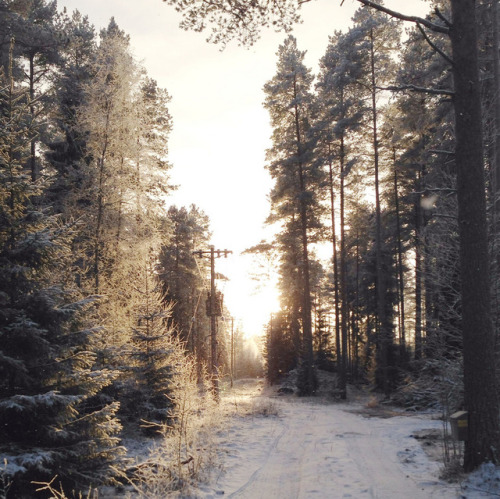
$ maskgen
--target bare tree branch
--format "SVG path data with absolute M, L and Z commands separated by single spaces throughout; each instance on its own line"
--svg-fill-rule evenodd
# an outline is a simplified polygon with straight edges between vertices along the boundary
M 425 26 L 429 29 L 433 31 L 441 33 L 449 34 L 450 27 L 440 25 L 432 22 L 426 19 L 416 16 L 409 16 L 387 8 L 372 1 L 368 0 L 356 0 L 366 6 L 368 6 L 385 13 L 395 18 L 405 21 L 411 22 Z
M 445 53 L 435 44 L 431 41 L 422 27 L 420 23 L 417 23 L 417 26 L 422 35 L 429 45 L 451 65 L 453 66 L 454 64 L 453 60 Z
M 410 193 L 412 194 L 425 195 L 434 192 L 444 192 L 453 193 L 453 194 L 457 192 L 457 189 L 453 188 L 427 188 L 421 191 L 414 191 Z
M 436 149 L 432 149 L 427 152 L 434 154 L 440 154 L 454 156 L 455 154 L 455 152 L 454 151 L 440 150 Z
M 454 97 L 454 92 L 449 90 L 441 89 L 435 89 L 423 87 L 416 86 L 411 84 L 406 84 L 408 85 L 380 87 L 377 87 L 379 90 L 400 91 L 410 90 L 415 92 L 424 93 L 435 95 L 444 95 Z
M 438 7 L 435 7 L 434 11 L 437 16 L 450 28 L 452 27 L 452 23 L 442 14 Z

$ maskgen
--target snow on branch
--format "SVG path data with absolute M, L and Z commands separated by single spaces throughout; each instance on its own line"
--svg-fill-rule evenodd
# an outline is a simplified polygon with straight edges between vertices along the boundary
M 398 92 L 401 91 L 410 90 L 415 92 L 432 94 L 435 95 L 444 95 L 454 97 L 454 92 L 450 90 L 442 89 L 436 89 L 421 87 L 411 84 L 406 85 L 396 86 L 393 85 L 385 87 L 377 87 L 377 89 L 382 90 L 386 90 Z
M 405 21 L 411 22 L 425 26 L 429 29 L 433 31 L 441 33 L 449 34 L 450 29 L 449 24 L 447 21 L 448 26 L 443 26 L 432 22 L 427 19 L 422 18 L 417 16 L 409 16 L 393 10 L 387 8 L 372 1 L 368 0 L 356 0 L 366 6 L 368 6 L 385 13 L 395 18 Z
M 449 64 L 453 66 L 454 64 L 453 60 L 443 51 L 435 44 L 431 41 L 422 27 L 421 23 L 417 23 L 417 26 L 419 30 L 423 36 L 426 41 L 431 47 L 434 50 L 446 60 Z

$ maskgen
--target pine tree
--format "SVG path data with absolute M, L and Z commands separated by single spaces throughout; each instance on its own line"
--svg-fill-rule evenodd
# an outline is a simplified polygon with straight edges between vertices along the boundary
M 40 204 L 40 191 L 33 183 L 25 168 L 25 159 L 30 156 L 32 138 L 37 133 L 32 127 L 29 91 L 16 83 L 11 72 L 8 76 L 1 75 L 0 94 L 1 125 L 0 140 L 0 286 L 0 336 L 1 340 L 0 363 L 0 422 L 1 452 L 12 467 L 13 483 L 11 493 L 33 495 L 33 479 L 51 480 L 58 473 L 62 482 L 81 488 L 110 476 L 110 464 L 120 453 L 116 435 L 121 427 L 114 416 L 118 408 L 116 403 L 90 403 L 113 378 L 113 372 L 95 370 L 95 358 L 90 349 L 96 330 L 83 320 L 81 314 L 94 300 L 79 296 L 67 286 L 64 269 L 67 262 L 69 240 L 72 236 L 70 227 L 62 225 L 53 217 L 49 216 L 47 207 Z
M 83 288 L 108 297 L 98 311 L 109 329 L 108 346 L 115 352 L 130 339 L 132 311 L 137 297 L 133 285 L 144 268 L 144 262 L 148 261 L 150 253 L 159 251 L 161 240 L 160 212 L 156 206 L 160 197 L 170 189 L 167 174 L 169 165 L 165 158 L 171 122 L 167 107 L 169 96 L 152 80 L 142 78 L 142 70 L 135 62 L 130 52 L 128 36 L 111 20 L 109 26 L 101 32 L 100 43 L 91 64 L 91 78 L 82 86 L 83 102 L 77 109 L 76 126 L 85 136 L 85 157 L 79 161 L 80 180 L 75 189 L 75 197 L 78 202 L 74 216 L 85 216 L 86 224 L 82 229 L 77 250 L 82 270 L 80 282 Z
M 169 226 L 169 237 L 164 240 L 159 256 L 158 271 L 167 300 L 173 303 L 172 318 L 176 335 L 188 351 L 195 354 L 199 366 L 208 360 L 208 349 L 207 340 L 209 333 L 209 323 L 205 313 L 205 306 L 204 301 L 209 271 L 206 267 L 207 260 L 196 260 L 193 252 L 197 249 L 205 247 L 210 237 L 208 217 L 198 208 L 192 204 L 189 210 L 185 208 L 169 207 L 165 223 Z
M 84 90 L 91 80 L 93 73 L 93 64 L 96 48 L 96 36 L 95 31 L 88 18 L 75 11 L 71 16 L 61 15 L 57 29 L 67 41 L 61 49 L 59 57 L 60 65 L 55 76 L 56 108 L 53 115 L 54 124 L 53 131 L 46 154 L 53 178 L 48 193 L 48 200 L 57 212 L 66 220 L 76 219 L 80 217 L 83 209 L 87 206 L 88 200 L 80 190 L 80 185 L 85 182 L 87 153 L 86 148 L 86 129 L 80 126 L 78 119 L 79 108 L 85 104 L 85 95 Z
M 281 381 L 289 372 L 297 366 L 293 334 L 290 322 L 290 318 L 287 318 L 284 312 L 279 314 L 273 314 L 267 328 L 264 349 L 264 355 L 266 367 L 266 378 L 271 385 Z
M 376 283 L 378 323 L 379 330 L 377 346 L 377 384 L 387 395 L 392 389 L 389 373 L 391 362 L 390 358 L 393 340 L 393 335 L 389 304 L 387 302 L 388 278 L 390 274 L 390 269 L 386 264 L 388 257 L 385 253 L 383 222 L 382 215 L 383 209 L 381 196 L 382 192 L 382 169 L 381 146 L 379 138 L 381 121 L 381 112 L 379 100 L 380 88 L 393 78 L 394 70 L 394 61 L 392 57 L 398 46 L 400 31 L 396 22 L 380 13 L 368 9 L 360 8 L 353 17 L 354 24 L 353 29 L 360 33 L 358 40 L 359 48 L 365 55 L 364 73 L 362 79 L 370 100 L 370 125 L 369 130 L 372 146 L 372 159 L 373 163 L 376 224 L 375 240 L 376 260 Z
M 348 176 L 356 161 L 353 154 L 356 133 L 363 123 L 363 115 L 366 110 L 363 93 L 359 91 L 359 82 L 363 69 L 362 53 L 356 47 L 358 32 L 352 31 L 344 35 L 338 32 L 331 38 L 325 54 L 321 60 L 319 80 L 317 86 L 318 91 L 319 111 L 317 128 L 319 137 L 317 153 L 321 162 L 328 166 L 332 219 L 332 233 L 335 229 L 334 200 L 334 191 L 339 191 L 340 203 L 340 268 L 337 264 L 336 241 L 334 241 L 334 273 L 336 293 L 336 312 L 337 330 L 341 329 L 341 344 L 339 335 L 337 342 L 337 355 L 339 366 L 339 387 L 342 399 L 346 397 L 347 363 L 348 315 L 346 269 L 345 224 L 345 184 Z
M 292 270 L 299 280 L 295 286 L 299 290 L 301 315 L 303 364 L 304 369 L 303 392 L 307 394 L 314 393 L 316 386 L 314 367 L 312 336 L 310 259 L 309 252 L 310 230 L 318 224 L 314 212 L 317 205 L 315 183 L 320 175 L 320 171 L 312 162 L 312 148 L 310 132 L 312 121 L 312 97 L 310 90 L 312 79 L 310 72 L 303 64 L 304 53 L 298 50 L 295 38 L 289 36 L 279 48 L 278 55 L 277 75 L 265 85 L 266 100 L 264 105 L 269 111 L 273 128 L 273 146 L 268 152 L 269 170 L 276 183 L 271 195 L 272 207 L 275 219 L 283 221 L 288 237 L 293 236 L 295 242 L 287 248 L 294 248 L 297 259 Z

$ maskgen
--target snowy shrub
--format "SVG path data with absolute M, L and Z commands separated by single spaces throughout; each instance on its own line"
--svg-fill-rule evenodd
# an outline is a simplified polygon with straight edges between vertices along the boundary
M 482 465 L 474 472 L 469 475 L 466 480 L 462 482 L 461 486 L 463 491 L 472 497 L 472 493 L 483 496 L 500 497 L 500 468 L 492 463 L 486 463 Z
M 41 495 L 44 493 L 50 494 L 50 499 L 69 499 L 65 492 L 61 484 L 59 484 L 59 488 L 54 488 L 56 487 L 55 483 L 57 480 L 57 475 L 49 482 L 33 482 L 37 487 L 36 491 Z M 77 499 L 98 499 L 98 494 L 97 490 L 93 489 L 89 489 L 84 495 L 80 492 L 76 496 L 74 492 L 71 495 L 72 498 Z
M 0 469 L 0 499 L 5 499 L 9 490 L 11 485 L 11 481 L 10 476 L 14 473 L 7 471 L 8 463 L 6 458 L 3 459 L 3 465 Z
M 463 399 L 463 382 L 461 372 L 461 362 L 455 359 L 436 359 L 429 358 L 413 364 L 413 371 L 409 372 L 401 385 L 391 396 L 392 402 L 409 410 L 419 410 L 426 409 L 443 410 L 447 416 L 459 408 Z
M 267 417 L 272 416 L 279 416 L 280 412 L 278 407 L 276 403 L 270 400 L 261 400 L 257 399 L 252 403 L 250 415 Z
M 155 498 L 163 498 L 168 491 L 186 489 L 195 481 L 202 481 L 207 478 L 216 461 L 216 449 L 214 436 L 222 422 L 222 416 L 212 392 L 210 381 L 205 373 L 200 379 L 197 366 L 193 360 L 178 352 L 173 367 L 175 374 L 172 379 L 169 396 L 173 405 L 169 417 L 169 423 L 158 427 L 161 434 L 161 438 L 144 461 L 131 467 L 128 472 L 128 480 L 140 497 Z
M 414 364 L 415 370 L 407 375 L 405 382 L 391 397 L 392 402 L 404 407 L 408 410 L 420 410 L 431 409 L 441 411 L 443 423 L 443 461 L 444 467 L 441 475 L 444 480 L 455 480 L 462 475 L 462 459 L 463 449 L 461 443 L 456 441 L 451 437 L 448 425 L 449 417 L 463 405 L 463 369 L 461 359 L 448 359 L 444 358 L 436 359 L 428 358 Z

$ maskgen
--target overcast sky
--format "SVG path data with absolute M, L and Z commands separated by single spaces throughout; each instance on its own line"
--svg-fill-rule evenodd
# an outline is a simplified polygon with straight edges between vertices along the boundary
M 269 146 L 270 129 L 267 113 L 263 108 L 263 85 L 274 76 L 276 69 L 276 51 L 287 35 L 266 30 L 257 45 L 247 49 L 231 44 L 223 51 L 217 46 L 206 43 L 206 34 L 183 31 L 177 27 L 181 17 L 173 8 L 158 0 L 57 0 L 60 11 L 65 5 L 71 13 L 75 9 L 87 15 L 96 28 L 106 27 L 112 15 L 122 30 L 130 35 L 133 52 L 160 86 L 167 89 L 172 98 L 170 106 L 174 127 L 169 145 L 169 159 L 173 164 L 172 179 L 180 188 L 172 197 L 171 204 L 190 206 L 192 202 L 205 211 L 210 218 L 215 247 L 232 249 L 236 255 L 227 262 L 225 270 L 236 281 L 241 297 L 233 312 L 236 316 L 244 314 L 243 307 L 252 309 L 255 316 L 270 312 L 270 296 L 241 298 L 251 292 L 252 284 L 245 282 L 245 270 L 236 254 L 264 238 L 263 223 L 269 211 L 267 199 L 271 183 L 265 168 L 265 151 Z M 346 30 L 359 3 L 354 0 L 345 0 L 341 8 L 339 0 L 315 0 L 302 6 L 303 22 L 294 29 L 300 50 L 306 50 L 306 64 L 317 72 L 318 62 L 326 50 L 329 36 L 336 30 Z M 386 0 L 386 5 L 413 14 L 423 15 L 422 0 Z

